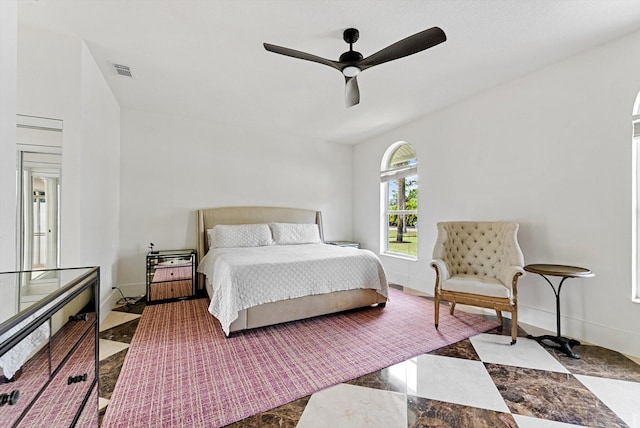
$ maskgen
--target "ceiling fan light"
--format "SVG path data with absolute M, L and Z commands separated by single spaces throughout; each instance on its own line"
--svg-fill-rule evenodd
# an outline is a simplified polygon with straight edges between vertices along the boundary
M 358 67 L 354 66 L 348 66 L 344 68 L 343 67 L 342 72 L 345 77 L 353 77 L 357 76 L 360 72 L 361 71 Z

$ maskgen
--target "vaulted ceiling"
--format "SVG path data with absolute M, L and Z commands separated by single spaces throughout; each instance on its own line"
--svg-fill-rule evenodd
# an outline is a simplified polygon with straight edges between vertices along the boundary
M 469 96 L 640 29 L 640 1 L 631 0 L 299 0 L 19 0 L 19 25 L 78 36 L 85 40 L 122 108 L 138 109 L 210 121 L 292 134 L 304 139 L 353 144 L 443 108 Z M 336 60 L 349 46 L 341 39 L 344 28 L 358 27 L 361 39 L 353 46 L 365 57 L 401 39 L 435 25 L 445 30 L 448 41 L 418 54 L 371 68 L 358 77 L 361 96 L 360 104 L 348 109 L 344 105 L 344 76 L 326 66 L 266 52 L 263 41 Z M 113 68 L 114 62 L 132 67 L 133 80 L 119 76 Z

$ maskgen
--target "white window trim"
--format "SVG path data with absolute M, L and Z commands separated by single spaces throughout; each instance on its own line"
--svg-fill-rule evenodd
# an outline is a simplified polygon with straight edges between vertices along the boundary
M 640 255 L 640 239 L 639 232 L 640 210 L 638 198 L 638 182 L 640 179 L 640 172 L 638 169 L 638 157 L 640 154 L 640 121 L 640 115 L 634 115 L 632 118 L 633 133 L 632 138 L 632 293 L 631 300 L 636 303 L 640 303 L 640 286 L 638 283 L 640 276 L 640 264 L 638 258 Z
M 398 141 L 390 146 L 386 151 L 382 161 L 380 177 L 381 183 L 380 211 L 381 215 L 380 224 L 380 251 L 381 255 L 388 256 L 410 261 L 417 261 L 419 257 L 401 253 L 393 252 L 388 249 L 388 220 L 390 213 L 410 214 L 414 214 L 418 215 L 418 210 L 404 210 L 390 211 L 388 208 L 388 202 L 389 182 L 396 179 L 414 176 L 418 177 L 418 170 L 417 163 L 412 165 L 391 169 L 382 169 L 388 167 L 391 158 L 399 146 L 411 144 L 405 141 Z
M 388 170 L 382 171 L 380 175 L 381 179 L 381 182 L 387 182 L 401 178 L 404 178 L 413 176 L 417 176 L 417 164 L 412 164 L 414 165 L 410 165 Z

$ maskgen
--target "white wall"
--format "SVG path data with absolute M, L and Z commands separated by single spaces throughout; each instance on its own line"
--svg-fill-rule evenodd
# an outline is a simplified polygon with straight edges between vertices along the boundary
M 0 255 L 0 271 L 11 271 L 16 269 L 16 149 L 16 93 L 17 59 L 17 0 L 0 2 L 0 202 Z
M 563 333 L 633 355 L 640 355 L 640 305 L 631 301 L 631 118 L 635 98 L 640 88 L 640 57 L 634 54 L 640 44 L 640 32 L 582 54 L 464 101 L 414 123 L 359 144 L 354 151 L 354 238 L 369 248 L 379 250 L 379 220 L 370 213 L 378 212 L 380 203 L 378 173 L 383 153 L 388 146 L 398 140 L 405 140 L 413 144 L 418 154 L 420 197 L 419 261 L 411 262 L 382 256 L 390 279 L 432 294 L 435 275 L 429 264 L 436 233 L 435 222 L 449 220 L 506 220 L 520 222 L 519 240 L 527 263 L 559 263 L 588 267 L 596 273 L 596 278 L 567 280 L 562 290 Z M 539 276 L 529 274 L 519 282 L 520 321 L 555 331 L 555 311 L 553 291 Z
M 111 293 L 117 268 L 117 254 L 119 243 L 120 177 L 120 108 L 90 51 L 83 41 L 81 64 L 82 79 L 81 96 L 81 130 L 82 150 L 79 192 L 81 196 L 80 215 L 80 247 L 82 251 L 80 257 L 80 264 L 86 266 L 101 266 L 101 301 L 105 302 Z M 111 305 L 101 311 L 103 320 Z
M 0 1 L 0 271 L 12 271 L 16 269 L 16 176 L 15 172 L 16 164 L 16 87 L 17 65 L 17 0 L 12 0 Z M 0 281 L 0 292 L 5 301 L 16 302 L 16 289 L 11 282 L 6 279 Z M 0 305 L 0 320 L 4 320 L 14 312 L 14 305 Z
M 323 212 L 326 239 L 350 239 L 352 235 L 351 181 L 352 147 L 315 141 L 307 141 L 291 135 L 278 135 L 246 127 L 240 128 L 221 123 L 207 122 L 123 109 L 122 116 L 120 243 L 118 281 L 121 286 L 137 286 L 136 291 L 130 290 L 127 295 L 140 294 L 145 280 L 145 257 L 149 242 L 153 242 L 157 249 L 196 248 L 195 211 L 200 208 L 237 205 L 274 206 L 293 207 L 319 210 Z
M 34 29 L 19 25 L 18 30 L 18 65 L 17 110 L 19 114 L 63 120 L 63 151 L 61 181 L 61 231 L 60 235 L 62 267 L 79 266 L 81 262 L 80 227 L 81 221 L 81 192 L 80 185 L 82 181 L 81 170 L 82 154 L 81 125 L 81 40 L 68 36 Z
M 101 300 L 104 304 L 110 297 L 116 269 L 119 227 L 120 153 L 120 111 L 119 106 L 85 43 L 78 38 L 19 26 L 17 111 L 21 114 L 53 118 L 63 120 L 63 145 L 61 191 L 61 267 L 82 266 L 101 266 Z M 105 303 L 102 319 L 112 306 Z

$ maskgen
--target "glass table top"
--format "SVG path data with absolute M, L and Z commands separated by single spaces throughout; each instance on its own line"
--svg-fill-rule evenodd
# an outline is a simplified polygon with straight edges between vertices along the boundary
M 0 272 L 0 331 L 4 331 L 10 321 L 20 313 L 31 310 L 43 305 L 44 300 L 55 295 L 59 291 L 69 288 L 81 287 L 84 283 L 83 278 L 96 268 L 90 267 L 53 269 L 13 272 Z M 54 299 L 41 310 L 45 310 L 50 305 L 54 305 L 58 299 Z

